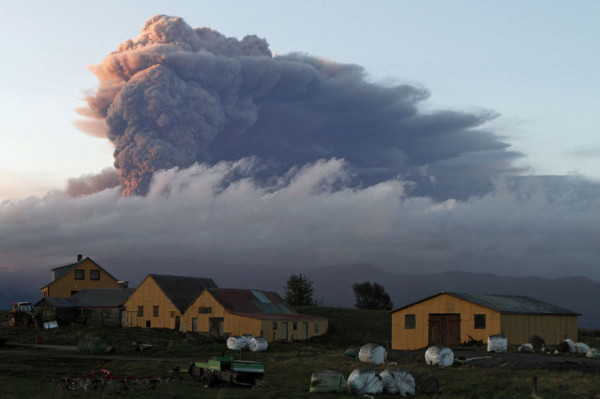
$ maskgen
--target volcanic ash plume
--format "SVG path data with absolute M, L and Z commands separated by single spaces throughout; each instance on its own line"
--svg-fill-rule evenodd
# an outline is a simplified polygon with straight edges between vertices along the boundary
M 123 43 L 92 70 L 101 81 L 95 95 L 87 99 L 88 106 L 81 114 L 105 121 L 108 128 L 107 136 L 114 145 L 115 166 L 123 179 L 125 195 L 147 193 L 155 171 L 177 167 L 186 168 L 196 163 L 212 164 L 252 157 L 262 162 L 264 178 L 282 175 L 291 168 L 324 159 L 344 158 L 354 170 L 356 183 L 365 185 L 399 176 L 416 182 L 417 192 L 443 197 L 463 197 L 487 191 L 491 186 L 490 177 L 511 170 L 510 162 L 517 154 L 511 152 L 491 133 L 475 129 L 495 116 L 490 111 L 477 114 L 445 111 L 426 114 L 418 113 L 417 104 L 428 97 L 428 92 L 420 87 L 409 85 L 386 87 L 366 82 L 362 68 L 300 54 L 273 57 L 266 40 L 249 35 L 240 40 L 228 37 L 208 28 L 191 28 L 180 18 L 158 15 L 148 20 L 137 38 Z

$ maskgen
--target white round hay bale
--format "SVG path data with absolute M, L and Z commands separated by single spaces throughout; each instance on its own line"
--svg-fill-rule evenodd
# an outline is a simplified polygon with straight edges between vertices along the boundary
M 592 348 L 586 353 L 586 357 L 589 358 L 600 358 L 600 350 L 593 348 Z
M 415 393 L 415 378 L 408 372 L 395 367 L 391 367 L 381 372 L 380 374 L 383 384 L 384 393 L 394 394 L 398 393 L 405 397 L 407 394 L 414 395 Z
M 430 365 L 443 367 L 447 367 L 452 365 L 454 361 L 454 356 L 453 352 L 450 348 L 437 346 L 430 346 L 426 351 L 425 356 L 425 360 L 426 364 Z
M 259 337 L 252 337 L 248 342 L 248 346 L 249 350 L 253 352 L 257 352 L 266 351 L 268 347 L 268 342 L 265 338 Z
M 240 350 L 247 349 L 248 347 L 249 338 L 245 336 L 232 336 L 228 338 L 227 343 L 227 348 L 231 350 Z
M 533 345 L 529 343 L 524 343 L 526 344 L 522 344 L 519 348 L 519 351 L 522 352 L 532 352 L 533 350 Z
M 383 392 L 383 382 L 379 374 L 373 369 L 366 367 L 362 367 L 354 370 L 349 376 L 347 382 L 348 389 L 351 394 L 379 394 Z
M 587 354 L 587 353 L 590 349 L 590 348 L 587 344 L 578 342 L 579 343 L 575 343 L 575 352 L 579 354 Z
M 371 363 L 377 365 L 385 363 L 387 359 L 387 351 L 381 346 L 373 343 L 369 343 L 362 346 L 359 352 L 358 356 L 360 361 L 366 363 Z

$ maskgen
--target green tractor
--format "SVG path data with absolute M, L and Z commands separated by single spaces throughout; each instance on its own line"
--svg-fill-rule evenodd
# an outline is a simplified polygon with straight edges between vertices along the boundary
M 217 357 L 206 362 L 195 362 L 189 365 L 188 373 L 194 378 L 199 378 L 203 387 L 210 387 L 232 383 L 247 386 L 252 386 L 262 379 L 264 374 L 264 364 L 260 362 L 250 361 L 236 360 L 231 356 Z

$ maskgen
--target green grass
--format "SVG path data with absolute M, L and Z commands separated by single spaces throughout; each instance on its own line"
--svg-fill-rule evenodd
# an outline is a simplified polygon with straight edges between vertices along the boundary
M 301 307 L 298 311 L 329 318 L 330 327 L 328 334 L 304 342 L 286 343 L 280 342 L 270 343 L 268 351 L 260 353 L 245 352 L 232 354 L 237 358 L 262 361 L 265 365 L 264 385 L 256 389 L 233 387 L 204 389 L 184 372 L 182 382 L 161 385 L 154 389 L 140 386 L 123 392 L 116 386 L 98 391 L 62 391 L 57 381 L 64 375 L 80 376 L 90 372 L 101 364 L 116 375 L 127 376 L 161 375 L 179 365 L 185 372 L 190 361 L 205 360 L 226 350 L 225 338 L 215 339 L 200 334 L 176 332 L 166 329 L 61 327 L 53 330 L 37 330 L 30 328 L 12 328 L 11 339 L 33 344 L 39 336 L 45 344 L 74 345 L 85 335 L 97 335 L 116 350 L 110 357 L 98 356 L 87 357 L 77 353 L 45 352 L 44 357 L 17 353 L 18 349 L 0 350 L 0 399 L 109 398 L 278 398 L 356 398 L 361 396 L 345 394 L 309 394 L 310 377 L 313 372 L 323 370 L 339 370 L 347 378 L 352 370 L 363 365 L 356 359 L 343 357 L 344 350 L 371 342 L 387 346 L 390 339 L 390 316 L 387 312 L 319 307 Z M 600 392 L 600 379 L 597 374 L 569 371 L 561 372 L 536 369 L 479 368 L 471 366 L 436 368 L 426 366 L 414 353 L 404 356 L 390 355 L 389 360 L 398 362 L 398 367 L 434 374 L 439 380 L 443 392 L 430 398 L 531 398 L 533 376 L 538 376 L 540 394 L 545 398 L 591 398 Z M 600 331 L 581 330 L 579 340 L 599 348 Z M 146 341 L 158 347 L 157 351 L 135 352 L 131 350 L 131 341 Z M 378 398 L 393 398 L 399 395 L 377 395 Z

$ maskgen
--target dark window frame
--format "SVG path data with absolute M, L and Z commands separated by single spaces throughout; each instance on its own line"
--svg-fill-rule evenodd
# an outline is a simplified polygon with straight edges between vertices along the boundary
M 153 306 L 153 317 L 159 317 L 159 306 Z
M 211 314 L 212 312 L 212 307 L 198 307 L 198 314 Z
M 474 329 L 486 329 L 486 314 L 474 314 Z
M 274 331 L 278 329 L 278 322 L 273 322 L 272 324 L 272 328 Z
M 409 330 L 417 329 L 416 328 L 416 314 L 405 314 L 404 321 L 404 329 Z
M 99 281 L 100 279 L 100 270 L 90 270 L 90 280 Z
M 83 269 L 75 269 L 74 274 L 74 279 L 77 280 L 85 280 L 85 270 Z
M 142 306 L 138 306 L 137 309 L 137 317 L 143 317 L 144 311 L 144 307 Z

